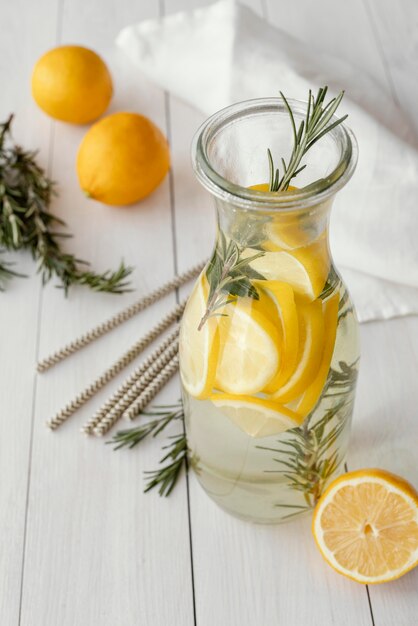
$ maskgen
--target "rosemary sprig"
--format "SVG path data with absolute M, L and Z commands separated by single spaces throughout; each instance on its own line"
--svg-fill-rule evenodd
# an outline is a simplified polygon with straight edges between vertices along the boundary
M 324 391 L 324 397 L 332 397 L 343 396 L 349 393 L 353 388 L 357 380 L 358 374 L 358 367 L 359 359 L 356 359 L 351 365 L 347 365 L 347 363 L 343 361 L 339 361 L 339 370 L 332 368 L 330 370 L 326 387 Z
M 341 285 L 341 279 L 339 275 L 336 271 L 332 264 L 326 281 L 322 291 L 319 296 L 322 300 L 325 300 L 333 294 Z
M 163 431 L 171 422 L 179 419 L 183 419 L 184 414 L 182 404 L 176 404 L 174 405 L 155 406 L 156 411 L 142 412 L 141 415 L 151 416 L 155 418 L 142 425 L 135 427 L 119 431 L 113 436 L 112 440 L 105 443 L 115 445 L 114 450 L 117 450 L 123 447 L 133 448 L 149 435 L 155 437 Z
M 209 291 L 206 310 L 197 328 L 200 330 L 209 318 L 216 315 L 224 316 L 226 314 L 215 312 L 240 297 L 248 297 L 258 300 L 259 294 L 255 286 L 251 283 L 251 279 L 265 280 L 265 277 L 250 267 L 251 262 L 264 255 L 265 251 L 259 251 L 253 255 L 246 257 L 241 256 L 244 248 L 231 239 L 228 243 L 223 231 L 220 231 L 218 242 L 206 271 L 206 276 L 209 283 Z
M 281 158 L 282 172 L 281 177 L 279 169 L 275 167 L 270 149 L 267 150 L 270 176 L 269 177 L 270 192 L 278 192 L 287 190 L 293 178 L 297 176 L 307 165 L 300 165 L 303 158 L 313 145 L 334 128 L 346 119 L 347 114 L 331 123 L 330 122 L 341 102 L 344 95 L 344 91 L 324 105 L 324 101 L 328 90 L 327 86 L 320 88 L 315 99 L 310 89 L 305 119 L 301 121 L 298 129 L 293 112 L 284 94 L 280 92 L 281 97 L 289 114 L 293 135 L 293 147 L 291 155 L 287 163 L 284 158 Z
M 279 502 L 276 506 L 283 508 L 309 509 L 314 507 L 320 496 L 326 483 L 343 461 L 336 450 L 328 457 L 326 453 L 335 442 L 344 428 L 344 420 L 339 421 L 325 436 L 325 429 L 332 418 L 342 409 L 345 402 L 341 401 L 326 413 L 324 417 L 316 424 L 310 427 L 308 418 L 302 427 L 291 431 L 292 439 L 281 441 L 280 448 L 259 447 L 273 452 L 278 456 L 274 460 L 284 468 L 277 470 L 268 470 L 267 473 L 276 473 L 283 474 L 287 480 L 290 488 L 303 494 L 306 505 L 286 505 Z
M 7 121 L 0 125 L 0 251 L 28 249 L 36 262 L 44 284 L 54 277 L 58 278 L 66 293 L 70 286 L 77 284 L 86 286 L 95 291 L 101 291 L 118 294 L 128 291 L 126 279 L 132 270 L 122 262 L 116 271 L 108 271 L 100 274 L 84 269 L 88 263 L 61 249 L 60 240 L 69 237 L 67 233 L 57 232 L 56 228 L 66 224 L 48 210 L 55 192 L 55 183 L 47 177 L 44 171 L 36 162 L 36 152 L 26 151 L 20 147 L 12 144 L 10 140 L 13 114 Z M 8 263 L 2 262 L 0 266 L 0 288 L 5 289 L 5 280 L 22 275 L 11 270 Z
M 156 437 L 172 422 L 178 420 L 184 420 L 184 414 L 183 405 L 180 403 L 172 405 L 154 406 L 156 410 L 141 413 L 155 418 L 143 425 L 117 432 L 111 441 L 105 443 L 115 445 L 115 450 L 125 447 L 133 448 L 150 435 Z M 163 463 L 171 458 L 171 462 L 159 469 L 145 472 L 149 477 L 148 482 L 144 491 L 147 492 L 158 486 L 160 496 L 168 496 L 174 488 L 183 466 L 187 469 L 187 440 L 184 432 L 173 437 L 173 441 L 162 448 L 168 451 L 159 462 Z
M 312 425 L 313 410 L 302 426 L 289 431 L 291 438 L 282 440 L 278 448 L 257 446 L 261 449 L 275 453 L 275 461 L 282 467 L 277 470 L 270 470 L 266 472 L 283 474 L 288 481 L 289 488 L 302 493 L 306 504 L 298 505 L 279 503 L 275 506 L 292 510 L 286 518 L 290 518 L 304 510 L 308 510 L 314 507 L 329 479 L 340 466 L 343 460 L 336 449 L 329 456 L 329 451 L 338 439 L 345 426 L 345 417 L 344 412 L 349 410 L 352 400 L 351 392 L 356 381 L 358 360 L 349 365 L 343 361 L 339 362 L 340 371 L 331 368 L 323 397 L 331 397 L 337 399 L 336 404 L 326 411 L 325 415 L 317 422 Z
M 157 470 L 145 472 L 149 477 L 149 481 L 144 491 L 145 493 L 158 486 L 160 496 L 168 496 L 174 488 L 182 468 L 187 462 L 187 440 L 184 433 L 173 438 L 172 442 L 162 449 L 169 449 L 169 452 L 160 460 L 160 464 L 170 458 L 172 462 Z

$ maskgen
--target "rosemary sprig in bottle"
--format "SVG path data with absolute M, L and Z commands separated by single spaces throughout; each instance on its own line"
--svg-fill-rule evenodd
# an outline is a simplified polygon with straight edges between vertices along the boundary
M 44 284 L 54 277 L 58 278 L 66 293 L 70 286 L 77 284 L 87 286 L 94 291 L 100 291 L 119 294 L 129 290 L 126 278 L 133 271 L 122 262 L 116 271 L 109 270 L 100 275 L 84 268 L 89 264 L 77 258 L 72 254 L 63 251 L 60 244 L 61 239 L 69 237 L 69 235 L 55 230 L 56 226 L 65 226 L 64 222 L 48 210 L 55 191 L 55 183 L 47 177 L 43 169 L 36 163 L 36 152 L 26 151 L 10 142 L 11 128 L 13 114 L 7 121 L 0 125 L 0 251 L 29 250 L 36 261 Z M 4 289 L 9 279 L 22 275 L 10 269 L 10 263 L 0 261 L 0 289 Z
M 329 480 L 344 461 L 338 449 L 331 451 L 345 427 L 346 415 L 350 410 L 353 399 L 352 391 L 358 375 L 358 359 L 349 365 L 343 361 L 339 361 L 339 370 L 331 368 L 328 377 L 326 386 L 321 397 L 336 399 L 336 403 L 325 412 L 324 416 L 315 423 L 312 423 L 314 409 L 309 415 L 301 427 L 294 428 L 289 431 L 290 438 L 283 438 L 277 448 L 260 446 L 256 447 L 276 454 L 274 459 L 278 464 L 280 469 L 274 470 L 267 470 L 267 473 L 281 474 L 287 479 L 289 488 L 302 493 L 305 503 L 300 505 L 279 503 L 275 506 L 292 511 L 285 518 L 290 518 L 305 510 L 310 510 L 315 506 Z
M 228 243 L 224 234 L 220 231 L 218 244 L 215 249 L 206 271 L 206 276 L 209 283 L 209 292 L 206 310 L 198 326 L 199 331 L 209 318 L 216 315 L 224 316 L 226 314 L 216 312 L 239 297 L 248 297 L 258 300 L 259 294 L 255 286 L 251 283 L 251 279 L 265 280 L 265 277 L 249 266 L 251 262 L 264 255 L 265 251 L 260 251 L 253 255 L 246 257 L 242 256 L 243 249 L 232 238 Z
M 184 421 L 184 412 L 182 402 L 172 405 L 155 406 L 155 410 L 141 414 L 155 418 L 142 425 L 117 432 L 113 439 L 106 443 L 115 445 L 114 449 L 117 450 L 124 447 L 133 448 L 150 435 L 155 438 L 171 423 L 178 420 Z M 187 469 L 187 440 L 183 429 L 182 433 L 171 438 L 172 442 L 162 448 L 169 451 L 159 460 L 162 464 L 170 458 L 171 462 L 156 470 L 144 472 L 150 477 L 144 491 L 147 492 L 158 486 L 160 496 L 168 496 L 174 488 L 183 466 Z
M 282 169 L 282 176 L 279 169 L 275 167 L 270 148 L 267 151 L 270 175 L 269 191 L 274 192 L 287 191 L 293 178 L 297 176 L 307 165 L 300 165 L 303 158 L 313 145 L 330 131 L 347 119 L 347 114 L 331 123 L 330 122 L 340 104 L 344 95 L 344 91 L 324 105 L 324 101 L 328 90 L 327 86 L 320 88 L 315 99 L 310 89 L 305 119 L 301 121 L 298 129 L 293 112 L 284 94 L 280 92 L 281 97 L 289 114 L 293 135 L 293 148 L 288 163 L 281 157 Z

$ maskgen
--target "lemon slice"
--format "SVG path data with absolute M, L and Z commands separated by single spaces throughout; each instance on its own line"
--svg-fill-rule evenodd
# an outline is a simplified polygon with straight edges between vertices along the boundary
M 250 186 L 247 188 L 268 193 L 276 193 L 285 194 L 286 192 L 287 191 L 291 192 L 297 189 L 297 187 L 289 185 L 288 190 L 284 191 L 280 192 L 270 192 L 270 184 L 268 183 L 259 183 Z
M 280 214 L 277 218 L 266 224 L 265 230 L 267 238 L 263 243 L 263 248 L 268 251 L 291 250 L 309 245 L 319 238 L 321 234 L 317 228 L 317 220 L 307 220 L 306 217 L 300 217 L 294 212 L 289 214 Z M 269 183 L 259 183 L 248 188 L 269 193 L 276 193 L 268 191 L 270 188 Z M 287 191 L 290 192 L 297 190 L 296 186 L 289 186 Z M 287 192 L 279 192 L 282 194 Z
M 280 365 L 279 356 L 279 349 L 280 337 L 277 329 L 274 325 L 262 311 L 263 307 L 267 305 L 248 298 L 240 298 L 235 305 L 229 305 L 226 317 L 220 318 L 221 338 L 222 345 L 216 373 L 216 387 L 225 392 L 239 394 L 252 394 L 261 391 L 276 374 Z
M 297 294 L 309 300 L 315 300 L 322 291 L 329 273 L 330 265 L 330 259 L 325 236 L 309 246 L 291 251 L 285 251 L 267 252 L 262 256 L 252 261 L 250 265 L 268 280 L 274 280 L 288 283 Z M 243 252 L 243 257 L 249 256 L 254 253 L 250 250 Z
M 296 406 L 296 411 L 305 416 L 314 408 L 323 390 L 329 371 L 335 344 L 338 320 L 339 298 L 339 292 L 328 300 L 324 305 L 324 323 L 325 333 L 323 354 L 319 370 L 314 380 L 305 391 Z
M 212 395 L 210 398 L 214 405 L 218 408 L 244 432 L 254 438 L 268 437 L 285 431 L 292 428 L 299 426 L 302 421 L 301 417 L 296 413 L 272 401 L 261 398 L 251 396 L 226 394 L 221 393 Z
M 312 236 L 309 232 L 305 231 L 300 227 L 293 223 L 285 224 L 273 223 L 266 226 L 267 241 L 263 244 L 265 248 L 272 251 L 279 250 L 291 250 L 308 245 L 312 241 Z
M 297 363 L 299 343 L 299 327 L 298 316 L 292 287 L 286 283 L 275 281 L 261 281 L 257 284 L 263 285 L 266 292 L 275 304 L 277 313 L 281 326 L 282 344 L 281 357 L 281 366 L 277 375 L 267 386 L 264 390 L 265 393 L 270 393 L 275 391 L 283 385 L 289 378 L 295 369 Z
M 299 329 L 299 342 L 295 369 L 285 384 L 280 387 L 272 396 L 275 401 L 286 404 L 291 401 L 297 398 L 310 386 L 315 379 L 321 364 L 324 348 L 324 318 L 322 305 L 322 301 L 314 301 L 313 303 L 307 304 L 300 303 L 298 307 Z
M 292 251 L 298 248 L 307 248 L 317 243 L 319 247 L 324 245 L 327 241 L 328 233 L 326 227 L 326 220 L 324 217 L 321 221 L 303 216 L 299 217 L 293 213 L 288 215 L 281 215 L 276 219 L 266 224 L 265 230 L 267 238 L 263 243 L 264 249 L 271 251 L 278 251 L 283 250 Z
M 270 192 L 270 187 L 269 183 L 258 183 L 260 184 L 256 184 L 249 186 L 249 189 L 257 190 L 258 191 L 262 191 L 268 193 L 273 193 L 275 192 Z
M 263 248 L 270 251 L 289 250 L 306 245 L 312 241 L 312 235 L 302 229 L 298 223 L 295 215 L 286 216 L 282 214 L 277 219 L 268 223 L 265 228 L 267 238 L 263 243 Z M 251 189 L 268 193 L 275 193 L 270 191 L 270 187 L 269 183 L 261 183 L 250 186 Z M 290 186 L 288 191 L 292 191 L 298 188 Z
M 219 348 L 219 332 L 216 318 L 209 318 L 199 331 L 198 328 L 199 323 L 206 309 L 207 290 L 206 285 L 206 279 L 202 276 L 198 281 L 188 301 L 182 320 L 179 344 L 180 368 L 181 378 L 184 386 L 189 394 L 199 399 L 203 399 L 208 397 L 214 385 Z
M 389 581 L 400 577 L 418 565 L 418 493 L 407 481 L 386 471 L 377 469 L 364 469 L 345 474 L 332 482 L 319 501 L 314 512 L 312 529 L 315 540 L 323 557 L 336 571 L 360 583 L 375 584 Z

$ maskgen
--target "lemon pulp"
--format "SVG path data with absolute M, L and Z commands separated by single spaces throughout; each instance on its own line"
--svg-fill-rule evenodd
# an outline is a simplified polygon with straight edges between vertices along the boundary
M 418 492 L 403 479 L 386 471 L 377 469 L 364 469 L 345 474 L 331 484 L 320 500 L 315 510 L 312 528 L 317 545 L 327 562 L 338 572 L 359 582 L 372 584 L 385 582 L 398 578 L 418 565 Z

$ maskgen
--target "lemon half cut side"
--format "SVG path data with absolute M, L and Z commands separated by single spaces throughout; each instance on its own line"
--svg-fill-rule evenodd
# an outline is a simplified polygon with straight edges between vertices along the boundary
M 336 571 L 360 583 L 371 584 L 386 582 L 400 577 L 418 565 L 418 493 L 406 480 L 380 469 L 365 469 L 350 472 L 341 476 L 332 482 L 320 499 L 314 511 L 312 530 L 317 545 L 323 557 Z

